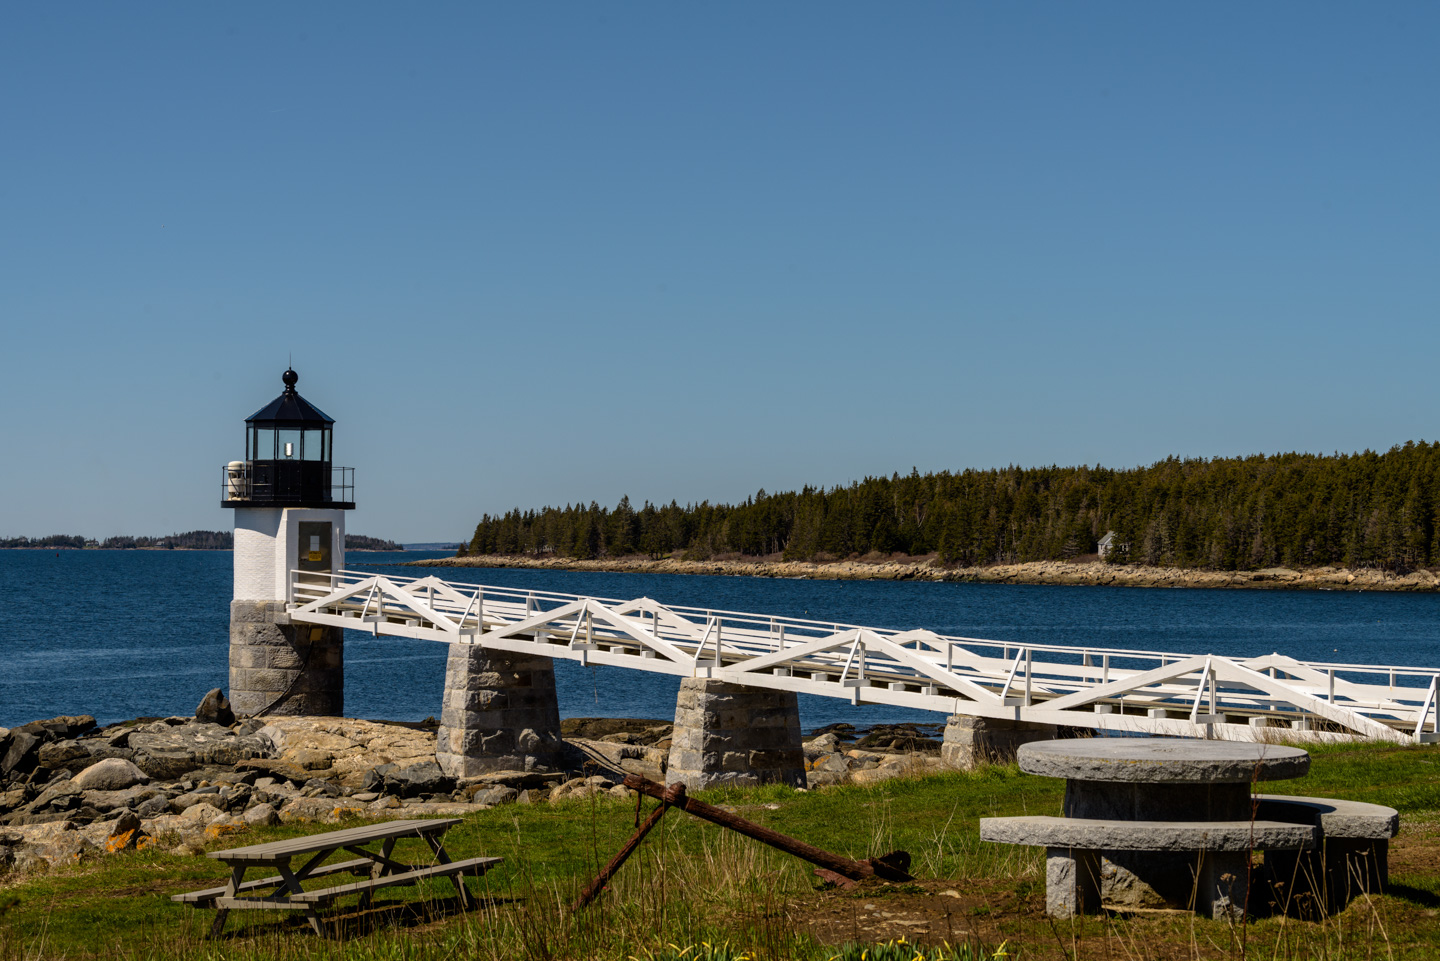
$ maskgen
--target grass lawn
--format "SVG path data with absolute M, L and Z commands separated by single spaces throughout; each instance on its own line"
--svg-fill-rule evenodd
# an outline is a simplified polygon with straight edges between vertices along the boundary
M 501 807 L 472 816 L 446 836 L 452 857 L 502 856 L 506 863 L 470 885 L 483 902 L 475 912 L 461 913 L 447 881 L 428 882 L 424 889 L 388 889 L 363 913 L 348 899 L 326 916 L 337 939 L 317 939 L 297 916 L 268 911 L 234 912 L 222 939 L 206 940 L 212 913 L 169 902 L 169 895 L 222 882 L 217 861 L 158 848 L 90 859 L 36 876 L 0 878 L 0 961 L 70 957 L 175 958 L 549 959 L 554 958 L 837 958 L 848 943 L 866 946 L 866 961 L 944 956 L 1025 958 L 1440 958 L 1440 754 L 1434 749 L 1365 745 L 1312 747 L 1313 769 L 1305 779 L 1264 784 L 1265 792 L 1348 798 L 1390 805 L 1402 812 L 1402 834 L 1391 847 L 1391 890 L 1353 902 L 1342 914 L 1318 923 L 1271 917 L 1240 926 L 1175 914 L 1139 913 L 1053 923 L 1043 914 L 1043 852 L 980 843 L 977 820 L 988 815 L 1058 814 L 1063 784 L 1023 774 L 1013 766 L 803 793 L 777 787 L 705 792 L 700 797 L 799 839 L 857 858 L 903 849 L 912 853 L 915 884 L 867 883 L 852 891 L 822 889 L 807 864 L 679 812 L 670 811 L 596 904 L 581 913 L 569 912 L 571 899 L 634 830 L 634 803 L 611 798 Z M 216 840 L 215 849 L 331 830 L 332 825 L 289 825 Z M 904 946 L 875 948 L 904 937 Z

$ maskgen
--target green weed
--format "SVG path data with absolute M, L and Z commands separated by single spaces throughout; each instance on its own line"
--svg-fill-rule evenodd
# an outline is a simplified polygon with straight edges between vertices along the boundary
M 580 959 L 667 961 L 687 950 L 686 961 L 828 961 L 864 957 L 870 961 L 933 961 L 1021 956 L 1028 958 L 1309 959 L 1431 958 L 1440 956 L 1440 879 L 1425 858 L 1394 860 L 1388 894 L 1358 900 L 1340 914 L 1317 923 L 1277 917 L 1238 926 L 1188 917 L 1104 916 L 1053 924 L 1038 911 L 1044 883 L 1042 850 L 980 843 L 977 820 L 987 816 L 1060 813 L 1063 783 L 1022 774 L 1012 765 L 989 765 L 974 771 L 806 792 L 777 787 L 707 792 L 701 796 L 776 830 L 852 858 L 907 849 L 920 883 L 877 887 L 865 897 L 883 898 L 887 912 L 935 898 L 936 880 L 959 891 L 951 944 L 867 940 L 847 924 L 810 930 L 806 911 L 829 902 L 854 903 L 842 893 L 818 894 L 811 865 L 675 810 L 666 815 L 602 896 L 586 911 L 569 910 L 576 894 L 633 831 L 633 804 L 609 797 L 571 805 L 511 805 L 471 815 L 446 836 L 452 857 L 501 856 L 505 863 L 471 885 L 480 906 L 462 913 L 444 880 L 416 889 L 389 889 L 371 910 L 359 913 L 348 902 L 327 918 L 327 939 L 318 939 L 293 915 L 264 911 L 233 913 L 223 939 L 206 939 L 212 913 L 169 902 L 169 895 L 220 883 L 222 871 L 214 860 L 157 849 L 94 857 L 40 874 L 0 878 L 0 961 L 102 958 L 111 961 L 541 961 Z M 1399 807 L 1407 834 L 1424 849 L 1440 831 L 1440 767 L 1433 746 L 1312 745 L 1313 768 L 1304 779 L 1258 787 L 1265 792 L 1354 798 Z M 260 829 L 213 846 L 257 843 L 331 829 L 313 824 Z M 1004 954 L 978 946 L 1005 941 Z M 989 902 L 974 895 L 980 890 L 996 892 Z
M 1008 944 L 1004 943 L 991 951 L 968 943 L 953 947 L 947 944 L 939 947 L 927 947 L 913 944 L 902 938 L 885 943 L 869 945 L 854 943 L 844 945 L 829 961 L 1000 961 L 1014 956 L 1007 950 Z

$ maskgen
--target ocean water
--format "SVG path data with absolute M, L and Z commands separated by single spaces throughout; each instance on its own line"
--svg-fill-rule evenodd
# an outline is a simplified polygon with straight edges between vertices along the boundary
M 1016 643 L 1066 644 L 1250 656 L 1276 651 L 1299 658 L 1440 668 L 1440 596 L 1425 594 L 1065 587 L 899 582 L 855 582 L 697 576 L 455 568 L 433 571 L 394 566 L 395 562 L 443 553 L 349 553 L 348 567 L 414 577 L 434 572 L 448 580 L 623 598 L 646 596 L 667 603 L 989 638 Z M 190 713 L 207 690 L 227 686 L 228 611 L 232 588 L 232 557 L 228 551 L 0 551 L 0 727 L 60 714 L 94 714 L 102 723 L 137 717 Z M 443 644 L 346 633 L 346 713 L 354 717 L 417 720 L 440 712 L 446 650 Z M 678 679 L 616 668 L 589 668 L 558 659 L 557 684 L 562 716 L 672 717 Z M 902 721 L 942 722 L 940 714 L 801 695 L 801 721 L 806 730 L 839 720 L 862 724 Z

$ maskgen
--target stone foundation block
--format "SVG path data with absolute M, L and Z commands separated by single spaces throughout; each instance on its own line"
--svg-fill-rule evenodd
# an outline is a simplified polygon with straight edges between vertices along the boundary
M 278 647 L 272 646 L 265 650 L 266 660 L 266 667 L 282 670 L 302 670 L 306 661 L 300 652 L 290 647 Z M 331 659 L 327 654 L 323 665 L 319 664 L 315 666 L 331 667 Z
M 440 727 L 437 733 L 436 763 L 451 777 L 464 778 L 501 770 L 542 770 L 558 766 L 562 749 L 553 664 L 549 657 L 501 654 L 476 645 L 455 643 L 450 646 Z
M 343 629 L 290 624 L 284 602 L 235 600 L 231 602 L 229 699 L 236 715 L 244 716 L 343 716 Z
M 797 701 L 794 693 L 755 689 L 702 678 L 688 678 L 681 681 L 666 777 L 667 782 L 683 782 L 691 791 L 721 785 L 749 785 L 765 783 L 784 783 L 799 787 L 805 785 L 804 757 L 801 744 Z
M 948 719 L 941 751 L 942 760 L 956 768 L 969 769 L 983 763 L 1007 763 L 1013 760 L 1019 747 L 1029 742 L 1056 738 L 1057 726 L 984 718 L 956 714 Z

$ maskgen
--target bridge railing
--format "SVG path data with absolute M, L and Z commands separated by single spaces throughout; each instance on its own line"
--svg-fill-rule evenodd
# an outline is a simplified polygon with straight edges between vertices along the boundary
M 935 634 L 938 639 L 965 647 L 996 652 L 992 655 L 1009 663 L 1020 650 L 1053 656 L 1052 666 L 1073 665 L 1073 677 L 1101 677 L 1107 665 L 1113 669 L 1147 669 L 1194 657 L 1196 652 L 1183 651 L 1008 641 L 967 636 Z M 667 604 L 665 609 L 700 626 L 713 619 L 746 631 L 749 636 L 760 634 L 778 636 L 782 628 L 787 641 L 800 637 L 820 637 L 848 630 L 864 630 L 891 636 L 906 633 L 903 629 L 879 628 L 845 622 Z M 1385 688 L 1426 686 L 1440 669 L 1435 667 L 1363 664 L 1341 661 L 1310 660 L 1296 663 L 1345 681 L 1367 677 L 1386 680 Z M 546 603 L 556 607 L 588 598 L 609 606 L 625 605 L 625 599 L 551 591 L 451 582 L 452 587 L 482 592 L 487 601 L 524 604 L 531 600 L 538 611 Z M 373 576 L 364 572 L 341 571 L 331 583 L 357 582 Z M 432 579 L 386 576 L 389 581 L 402 586 Z M 453 601 L 437 600 L 437 609 L 459 609 Z M 1269 670 L 1284 673 L 1278 665 Z M 1238 657 L 1243 661 L 1265 659 Z
M 519 588 L 343 571 L 329 576 L 294 572 L 290 600 L 301 616 L 392 633 L 443 640 L 484 637 L 498 645 L 522 624 L 533 625 L 525 634 L 546 653 L 648 670 L 708 672 L 745 682 L 929 707 L 947 697 L 969 697 L 988 710 L 1054 711 L 1126 714 L 1138 710 L 1161 727 L 1176 716 L 1194 723 L 1222 723 L 1227 712 L 1301 728 L 1309 724 L 1367 727 L 1366 720 L 1422 734 L 1436 702 L 1437 668 L 1297 660 L 1276 654 L 1247 658 L 1182 652 L 1018 642 L 872 627 L 820 620 Z M 649 663 L 628 660 L 638 654 Z

